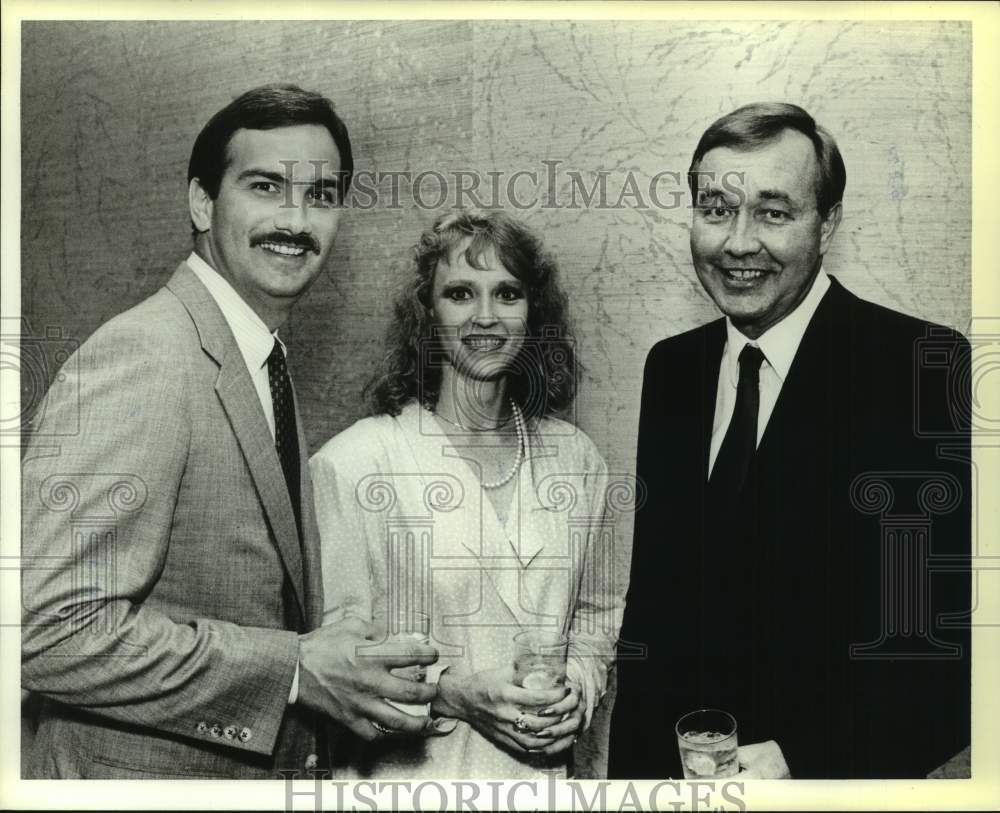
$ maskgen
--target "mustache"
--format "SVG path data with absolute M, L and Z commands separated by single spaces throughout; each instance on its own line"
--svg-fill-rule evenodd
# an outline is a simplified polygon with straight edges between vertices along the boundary
M 251 247 L 256 247 L 266 242 L 297 247 L 311 251 L 317 255 L 321 252 L 321 247 L 318 241 L 310 235 L 303 233 L 291 235 L 273 232 L 252 237 L 250 243 Z

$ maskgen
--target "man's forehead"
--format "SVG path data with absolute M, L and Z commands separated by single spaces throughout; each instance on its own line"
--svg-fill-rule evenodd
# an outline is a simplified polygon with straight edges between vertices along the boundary
M 760 146 L 744 149 L 725 146 L 715 148 L 706 152 L 696 169 L 699 173 L 699 189 L 730 189 L 740 184 L 749 192 L 761 191 L 779 191 L 791 197 L 814 195 L 819 181 L 819 165 L 812 143 L 805 135 L 793 130 L 784 130 L 782 134 Z
M 242 128 L 234 133 L 227 147 L 227 157 L 228 169 L 242 172 L 249 168 L 260 168 L 279 173 L 286 177 L 317 179 L 321 177 L 333 178 L 340 169 L 340 159 L 339 152 L 331 134 L 324 126 L 308 124 L 274 128 L 265 130 Z

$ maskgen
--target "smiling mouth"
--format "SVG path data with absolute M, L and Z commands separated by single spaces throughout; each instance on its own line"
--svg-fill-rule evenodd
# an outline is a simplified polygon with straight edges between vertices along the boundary
M 504 346 L 507 340 L 505 338 L 497 336 L 474 335 L 470 335 L 462 338 L 462 343 L 466 346 L 478 351 L 490 351 L 499 349 Z
M 748 268 L 734 268 L 720 267 L 720 271 L 730 280 L 738 282 L 752 282 L 758 280 L 771 273 L 770 269 Z
M 304 246 L 284 243 L 280 243 L 269 241 L 259 242 L 259 247 L 270 252 L 284 256 L 297 257 L 305 254 L 308 249 Z

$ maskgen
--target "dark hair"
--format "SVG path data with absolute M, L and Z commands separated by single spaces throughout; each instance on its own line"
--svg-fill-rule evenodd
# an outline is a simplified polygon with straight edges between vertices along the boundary
M 200 132 L 193 145 L 188 168 L 188 184 L 195 177 L 212 200 L 217 197 L 224 172 L 229 163 L 228 146 L 234 134 L 241 129 L 265 130 L 305 124 L 315 124 L 325 126 L 332 136 L 340 157 L 340 170 L 338 174 L 338 199 L 343 202 L 349 189 L 353 172 L 353 156 L 347 128 L 337 114 L 330 100 L 321 95 L 290 84 L 273 84 L 255 88 L 244 93 L 214 115 Z
M 372 414 L 398 415 L 406 403 L 416 398 L 429 408 L 436 406 L 441 384 L 441 366 L 426 363 L 437 343 L 433 341 L 432 294 L 435 270 L 440 262 L 448 263 L 452 253 L 465 239 L 472 238 L 463 255 L 471 267 L 484 270 L 483 255 L 492 247 L 503 266 L 525 285 L 528 307 L 527 338 L 508 375 L 507 394 L 516 401 L 526 416 L 533 417 L 560 413 L 573 402 L 579 368 L 567 320 L 567 299 L 559 284 L 557 266 L 538 239 L 523 223 L 500 210 L 471 209 L 440 216 L 416 246 L 394 306 L 394 318 L 387 331 L 385 354 L 363 393 Z
M 820 170 L 820 176 L 817 191 L 817 209 L 824 219 L 833 206 L 842 201 L 846 180 L 846 168 L 834 138 L 802 108 L 790 103 L 750 103 L 716 120 L 704 133 L 696 146 L 688 173 L 688 182 L 693 200 L 697 193 L 696 170 L 704 155 L 711 150 L 720 147 L 749 150 L 762 146 L 775 139 L 786 129 L 796 130 L 811 139 Z

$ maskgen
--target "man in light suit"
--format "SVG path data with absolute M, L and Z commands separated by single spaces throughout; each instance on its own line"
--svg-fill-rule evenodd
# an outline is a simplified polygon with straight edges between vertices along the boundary
M 861 300 L 828 275 L 822 264 L 841 221 L 846 169 L 833 138 L 802 109 L 789 104 L 755 104 L 717 120 L 699 140 L 689 174 L 694 207 L 690 243 L 696 273 L 725 318 L 658 343 L 646 359 L 636 468 L 648 494 L 636 517 L 631 580 L 621 638 L 618 692 L 611 725 L 610 774 L 615 777 L 681 777 L 674 725 L 684 713 L 706 707 L 722 708 L 736 716 L 740 743 L 768 743 L 777 753 L 772 778 L 786 766 L 794 778 L 920 778 L 970 744 L 969 631 L 970 515 L 968 343 L 951 331 Z
M 22 774 L 31 778 L 275 778 L 284 770 L 302 772 L 325 765 L 324 720 L 329 717 L 368 740 L 389 731 L 423 732 L 430 719 L 403 714 L 384 701 L 429 702 L 435 689 L 389 675 L 390 667 L 434 661 L 434 649 L 416 644 L 396 652 L 367 640 L 370 630 L 361 622 L 318 628 L 323 604 L 318 543 L 304 439 L 277 330 L 324 267 L 333 244 L 353 166 L 348 132 L 327 98 L 286 84 L 250 90 L 212 117 L 195 142 L 189 167 L 189 201 L 196 246 L 161 291 L 99 328 L 77 352 L 78 388 L 57 381 L 48 393 L 34 437 L 64 436 L 55 454 L 32 442 L 23 460 L 23 687 L 43 697 L 35 740 Z

